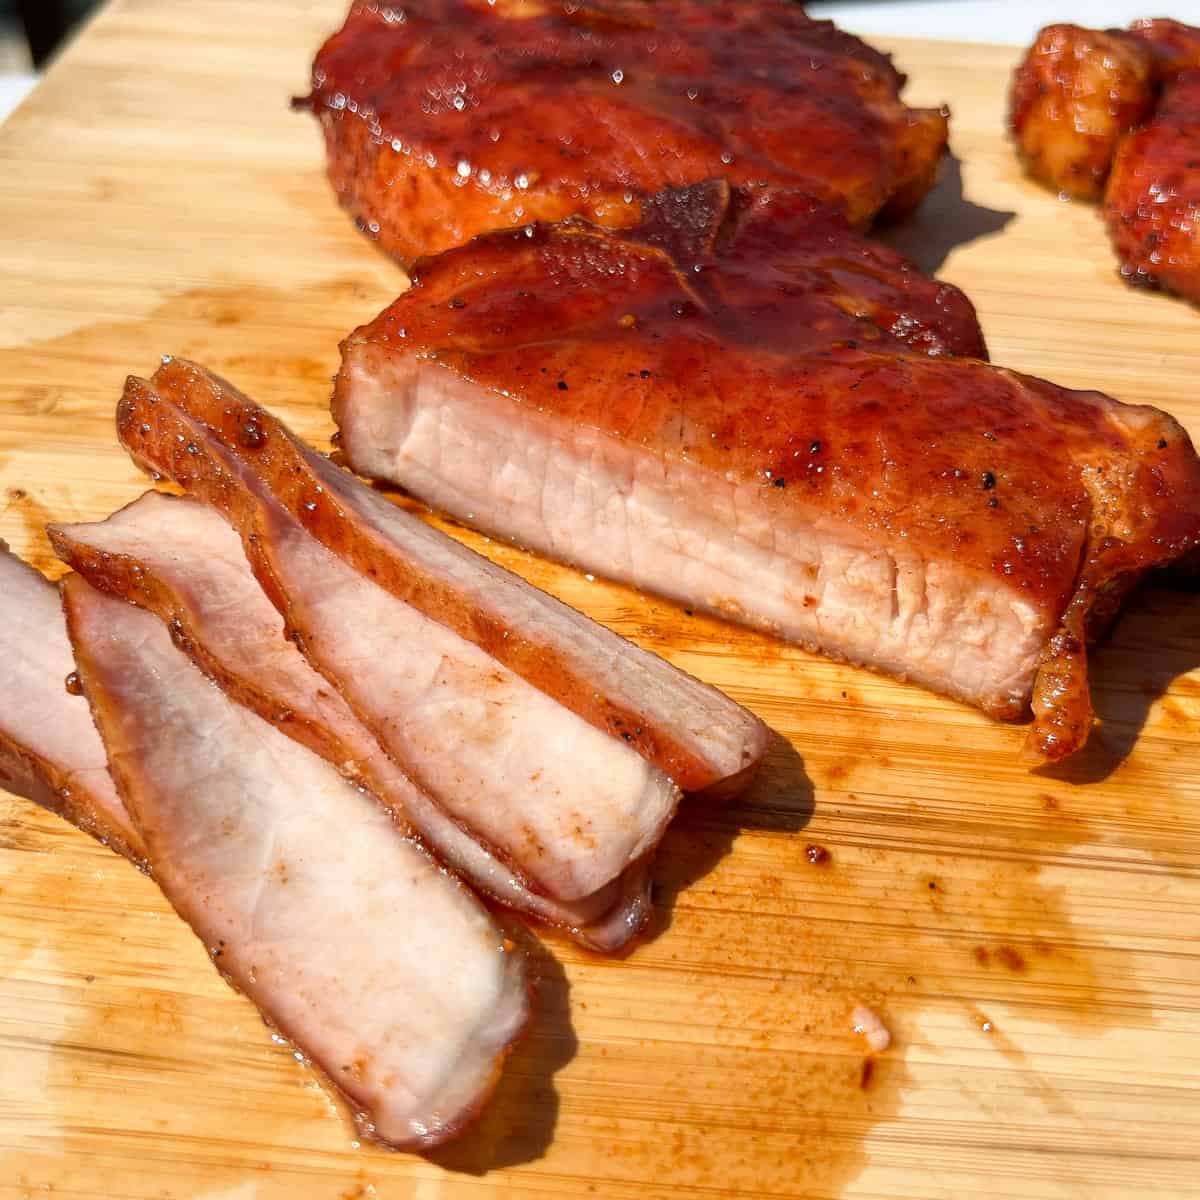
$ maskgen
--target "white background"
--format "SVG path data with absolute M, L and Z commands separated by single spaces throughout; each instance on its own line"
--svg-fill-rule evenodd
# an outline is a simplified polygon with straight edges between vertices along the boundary
M 1200 0 L 1040 0 L 863 0 L 841 3 L 821 3 L 814 0 L 805 6 L 812 16 L 830 17 L 847 30 L 857 33 L 1027 45 L 1042 26 L 1056 22 L 1071 22 L 1097 28 L 1126 26 L 1134 18 L 1168 16 L 1200 26 Z

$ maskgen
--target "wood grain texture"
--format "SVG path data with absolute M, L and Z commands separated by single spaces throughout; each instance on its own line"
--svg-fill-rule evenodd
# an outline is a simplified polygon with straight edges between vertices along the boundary
M 227 990 L 150 882 L 79 834 L 22 801 L 0 797 L 0 1198 L 275 1200 L 296 1197 L 795 1197 L 1121 1197 L 1200 1195 L 1200 780 L 1200 612 L 1192 597 L 1151 589 L 1137 599 L 1095 665 L 1103 727 L 1083 757 L 1058 771 L 1032 771 L 1018 757 L 1024 733 L 912 688 L 830 663 L 454 530 L 456 535 L 753 707 L 781 735 L 763 779 L 732 809 L 689 808 L 667 837 L 655 875 L 662 913 L 655 937 L 619 963 L 601 960 L 549 935 L 533 953 L 541 982 L 535 1023 L 478 1130 L 429 1160 L 354 1145 L 350 1125 L 244 1001 Z M 210 364 L 324 446 L 337 339 L 390 301 L 404 277 L 355 234 L 326 189 L 314 123 L 287 110 L 319 38 L 340 20 L 344 0 L 122 0 L 102 12 L 0 135 L 0 537 L 48 569 L 43 521 L 97 519 L 146 487 L 114 441 L 111 414 L 124 376 L 173 351 Z M 997 362 L 1168 408 L 1200 436 L 1200 315 L 1184 304 L 1121 286 L 1094 210 L 1063 203 L 1022 179 L 1002 136 L 1005 83 L 1015 50 L 909 43 L 897 47 L 914 103 L 950 102 L 959 159 L 915 222 L 888 235 L 973 296 Z M 876 1007 L 894 1034 L 893 1049 L 869 1061 L 849 1015 L 859 1000 Z M 809 845 L 827 848 L 828 864 L 810 863 Z

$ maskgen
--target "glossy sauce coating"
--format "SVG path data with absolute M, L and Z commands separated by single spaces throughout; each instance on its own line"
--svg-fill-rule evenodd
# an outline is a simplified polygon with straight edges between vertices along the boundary
M 579 214 L 611 227 L 637 223 L 644 196 L 720 174 L 735 182 L 769 182 L 804 187 L 864 226 L 882 211 L 897 217 L 917 203 L 932 184 L 947 141 L 945 112 L 909 109 L 898 99 L 903 80 L 885 56 L 787 0 L 680 0 L 667 6 L 633 0 L 561 5 L 528 0 L 422 0 L 404 7 L 355 2 L 342 29 L 316 55 L 309 104 L 323 123 L 334 189 L 364 231 L 402 261 L 447 248 L 485 231 Z
M 1155 116 L 1121 143 L 1104 198 L 1105 220 L 1121 263 L 1121 273 L 1129 282 L 1159 286 L 1200 303 L 1200 69 L 1184 72 L 1166 86 Z
M 1079 199 L 1099 200 L 1120 138 L 1150 113 L 1155 97 L 1153 54 L 1147 46 L 1119 31 L 1096 31 L 1069 24 L 1055 24 L 1043 29 L 1014 75 L 1010 100 L 1010 126 L 1019 154 L 1029 174 L 1043 184 Z

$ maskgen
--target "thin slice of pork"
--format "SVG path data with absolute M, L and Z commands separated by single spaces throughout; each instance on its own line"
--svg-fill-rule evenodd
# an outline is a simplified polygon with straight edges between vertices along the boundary
M 384 754 L 375 738 L 355 716 L 343 698 L 285 636 L 283 621 L 256 581 L 237 534 L 213 509 L 191 498 L 150 492 L 109 518 L 97 523 L 51 526 L 48 531 L 59 556 L 96 587 L 145 607 L 167 622 L 175 643 L 230 695 L 330 761 L 346 775 L 360 781 L 406 823 L 410 823 L 437 855 L 476 887 L 517 910 L 562 927 L 592 949 L 616 950 L 638 931 L 645 915 L 645 869 L 637 866 L 633 883 L 614 882 L 576 904 L 563 904 L 531 891 L 511 869 L 453 821 Z
M 597 729 L 458 634 L 377 585 L 310 536 L 208 426 L 194 419 L 144 381 L 130 380 L 119 409 L 119 426 L 126 445 L 137 440 L 179 450 L 152 461 L 158 470 L 211 501 L 236 525 L 260 584 L 283 614 L 289 633 L 317 669 L 336 685 L 393 759 L 454 820 L 468 828 L 533 889 L 560 901 L 575 902 L 593 895 L 653 849 L 674 812 L 679 791 L 669 777 L 624 742 Z
M 57 588 L 0 542 L 0 658 L 4 659 L 7 702 L 0 707 L 0 787 L 30 799 L 59 814 L 110 847 L 140 864 L 144 856 L 142 842 L 109 776 L 104 748 L 82 695 L 67 690 L 75 665 Z
M 283 425 L 224 381 L 197 366 L 177 359 L 166 362 L 153 378 L 153 389 L 210 428 L 245 468 L 246 490 L 270 494 L 319 541 L 392 593 L 465 638 L 600 729 L 622 738 L 687 790 L 729 795 L 748 784 L 768 746 L 769 735 L 764 724 L 729 698 L 599 625 L 394 505 L 297 440 Z M 245 504 L 235 489 L 223 488 L 221 479 L 206 479 L 187 447 L 138 411 L 136 384 L 118 410 L 118 428 L 124 445 L 143 463 L 193 490 L 204 486 L 204 498 L 229 511 Z
M 472 895 L 397 827 L 386 811 L 324 760 L 232 700 L 175 647 L 161 621 L 72 577 L 64 587 L 67 617 L 83 686 L 107 749 L 111 770 L 145 841 L 155 880 L 212 955 L 218 967 L 349 1099 L 365 1132 L 397 1147 L 427 1147 L 451 1138 L 479 1110 L 493 1087 L 506 1051 L 525 1025 L 529 1008 L 523 961 Z

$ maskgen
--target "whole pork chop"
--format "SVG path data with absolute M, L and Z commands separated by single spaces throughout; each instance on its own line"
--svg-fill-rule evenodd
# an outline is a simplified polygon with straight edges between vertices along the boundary
M 787 0 L 676 0 L 669 4 L 614 0 L 567 4 L 527 0 L 416 0 L 403 6 L 354 2 L 343 27 L 317 53 L 307 105 L 318 116 L 325 136 L 330 177 L 341 203 L 382 247 L 404 262 L 456 245 L 483 231 L 580 214 L 609 227 L 635 224 L 647 195 L 719 175 L 738 183 L 767 182 L 803 187 L 860 226 L 911 210 L 931 186 L 947 143 L 945 111 L 907 108 L 899 98 L 904 79 L 885 56 Z

